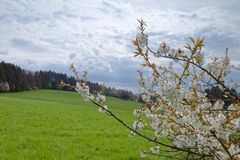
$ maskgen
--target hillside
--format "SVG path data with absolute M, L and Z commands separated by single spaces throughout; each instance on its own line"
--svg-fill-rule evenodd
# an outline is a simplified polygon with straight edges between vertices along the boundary
M 98 112 L 96 107 L 88 102 L 85 102 L 77 93 L 62 91 L 43 90 L 31 91 L 12 93 L 0 93 L 0 159 L 63 159 L 100 160 L 105 160 L 109 159 L 113 160 L 126 159 L 132 160 L 140 158 L 139 153 L 141 149 L 148 149 L 149 143 L 138 137 L 128 138 L 129 131 L 122 126 L 111 117 Z M 110 97 L 107 97 L 107 104 L 114 112 L 131 125 L 134 120 L 132 113 L 133 109 L 140 105 L 130 101 L 126 101 Z

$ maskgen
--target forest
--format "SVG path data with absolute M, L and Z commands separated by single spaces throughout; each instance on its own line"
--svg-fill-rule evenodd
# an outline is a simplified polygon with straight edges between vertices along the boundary
M 3 60 L 0 64 L 0 92 L 12 92 L 27 91 L 31 90 L 44 89 L 63 90 L 74 91 L 74 89 L 69 87 L 60 87 L 58 82 L 63 81 L 71 85 L 75 85 L 77 83 L 76 82 L 75 78 L 71 76 L 67 76 L 67 74 L 59 73 L 57 73 L 53 71 L 34 71 L 36 72 L 26 70 L 19 67 L 19 66 L 9 63 L 3 62 Z M 117 89 L 114 87 L 105 87 L 104 92 L 105 95 L 119 98 L 127 100 L 137 100 L 138 96 L 133 94 L 131 91 L 121 89 Z M 90 88 L 90 92 L 95 93 L 99 91 L 101 87 L 98 83 L 96 83 L 88 81 L 89 82 L 87 82 Z

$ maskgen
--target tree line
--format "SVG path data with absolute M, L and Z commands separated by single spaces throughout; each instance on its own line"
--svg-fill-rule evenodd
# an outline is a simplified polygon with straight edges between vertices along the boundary
M 16 65 L 2 61 L 0 64 L 0 92 L 13 92 L 26 91 L 40 89 L 46 89 L 63 90 L 74 91 L 74 89 L 73 88 L 65 87 L 61 88 L 59 85 L 59 82 L 62 81 L 71 85 L 75 85 L 77 83 L 76 82 L 75 78 L 71 76 L 67 76 L 67 74 L 59 73 L 57 73 L 53 71 L 36 71 L 34 72 L 23 69 Z M 132 93 L 133 92 L 127 90 L 117 89 L 113 87 L 106 87 L 104 90 L 104 94 L 106 95 L 115 97 L 127 100 L 136 100 L 137 96 Z M 89 81 L 87 82 L 90 88 L 90 92 L 95 93 L 101 90 L 101 86 L 97 83 L 91 82 Z
M 57 73 L 53 71 L 36 71 L 36 72 L 25 70 L 16 65 L 10 63 L 6 63 L 2 61 L 0 64 L 0 92 L 13 92 L 26 91 L 40 89 L 46 89 L 61 90 L 74 91 L 74 88 L 64 87 L 63 88 L 59 86 L 59 82 L 62 80 L 66 83 L 71 85 L 75 85 L 76 81 L 74 77 L 70 76 L 70 77 L 65 74 L 61 73 Z M 104 95 L 109 96 L 115 97 L 127 100 L 131 100 L 136 101 L 143 103 L 142 94 L 136 95 L 130 91 L 121 89 L 117 89 L 114 87 L 106 87 L 103 92 Z M 228 98 L 224 97 L 222 91 L 217 87 L 212 87 L 205 90 L 205 93 L 207 93 L 207 97 L 212 101 L 216 101 L 217 99 L 221 99 L 227 102 L 228 105 L 233 102 Z M 92 82 L 88 81 L 87 83 L 90 89 L 90 92 L 93 93 L 99 92 L 102 86 L 97 83 Z M 232 89 L 233 92 L 237 93 L 237 90 Z M 153 102 L 155 97 L 152 97 Z

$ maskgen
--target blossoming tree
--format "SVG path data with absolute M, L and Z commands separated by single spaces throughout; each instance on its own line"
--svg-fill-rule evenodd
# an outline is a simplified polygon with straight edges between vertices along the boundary
M 202 50 L 204 43 L 203 39 L 196 39 L 190 38 L 191 44 L 184 45 L 184 49 L 174 49 L 164 42 L 160 44 L 158 50 L 154 51 L 149 47 L 148 36 L 145 32 L 145 28 L 146 24 L 143 20 L 139 20 L 139 33 L 132 42 L 136 49 L 133 56 L 142 58 L 144 62 L 141 67 L 150 69 L 151 73 L 151 80 L 147 81 L 143 73 L 139 72 L 138 82 L 143 90 L 142 98 L 144 102 L 141 108 L 134 110 L 133 114 L 137 117 L 132 127 L 127 124 L 108 109 L 105 103 L 105 96 L 99 93 L 95 96 L 89 92 L 89 88 L 86 83 L 87 72 L 84 72 L 83 77 L 84 81 L 77 82 L 75 89 L 79 93 L 85 98 L 99 107 L 99 111 L 110 115 L 131 131 L 131 135 L 136 135 L 140 136 L 154 144 L 149 150 L 141 150 L 140 155 L 143 159 L 148 155 L 153 155 L 163 157 L 169 157 L 172 159 L 205 159 L 228 160 L 235 160 L 240 159 L 240 96 L 230 90 L 226 83 L 226 76 L 235 68 L 230 63 L 230 59 L 227 54 L 221 58 L 213 58 L 210 62 L 206 62 L 203 55 Z M 206 96 L 204 89 L 211 87 L 217 87 L 221 89 L 225 97 L 234 102 L 230 105 L 226 106 L 225 102 L 219 99 L 212 103 Z M 145 126 L 150 126 L 154 134 L 146 135 L 141 132 Z M 173 61 L 166 65 L 159 64 L 159 59 L 168 59 Z M 72 64 L 71 69 L 75 75 L 75 77 L 79 80 L 78 73 Z M 231 80 L 231 87 L 237 89 L 239 84 Z M 162 137 L 168 139 L 169 143 L 162 141 Z M 61 85 L 68 85 L 62 82 Z

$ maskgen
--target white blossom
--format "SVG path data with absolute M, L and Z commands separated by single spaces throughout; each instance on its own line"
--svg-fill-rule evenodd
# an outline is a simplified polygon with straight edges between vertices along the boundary
M 147 45 L 148 39 L 148 35 L 141 32 L 141 33 L 138 34 L 136 38 L 140 47 L 143 48 Z
M 100 104 L 104 103 L 105 101 L 105 96 L 98 93 L 97 92 L 96 102 Z
M 156 154 L 160 154 L 160 147 L 158 146 L 154 147 L 151 147 L 150 149 L 150 153 Z
M 142 128 L 146 126 L 147 124 L 141 120 L 138 120 L 134 122 L 133 125 L 133 130 L 138 131 Z
M 134 109 L 133 115 L 137 117 L 139 117 L 141 113 L 141 110 L 138 110 Z
M 170 47 L 164 42 L 163 41 L 160 45 L 158 50 L 156 51 L 158 52 L 153 55 L 158 58 L 159 57 L 162 55 L 166 55 L 170 50 Z
M 77 82 L 76 85 L 75 89 L 78 93 L 82 95 L 82 97 L 86 100 L 93 100 L 94 98 L 94 96 L 90 94 L 89 89 L 89 87 L 84 83 Z
M 141 95 L 142 100 L 145 102 L 151 101 L 150 100 L 151 96 L 147 93 L 145 91 L 145 93 Z
M 140 153 L 140 157 L 142 158 L 146 158 L 146 151 L 145 150 L 141 150 Z
M 104 105 L 102 109 L 102 107 L 99 107 L 98 111 L 102 113 L 106 113 L 107 111 L 106 110 L 108 109 L 106 105 Z
M 230 65 L 230 58 L 226 56 L 226 57 L 218 59 L 215 59 L 215 61 L 211 63 L 208 64 L 208 69 L 215 77 L 219 77 L 221 81 L 222 80 L 225 78 L 223 77 L 225 77 L 230 73 L 233 67 L 233 65 Z

